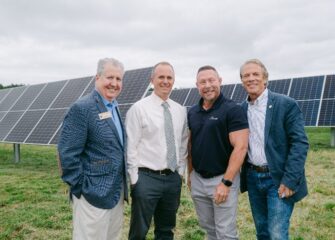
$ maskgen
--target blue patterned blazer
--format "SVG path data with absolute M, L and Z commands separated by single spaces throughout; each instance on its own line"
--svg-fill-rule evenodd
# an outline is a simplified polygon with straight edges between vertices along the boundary
M 117 130 L 111 117 L 100 119 L 99 114 L 103 113 L 108 111 L 105 106 L 98 92 L 95 89 L 92 93 L 80 99 L 73 104 L 66 115 L 64 119 L 58 144 L 58 149 L 62 172 L 62 178 L 70 187 L 70 196 L 74 195 L 79 198 L 83 195 L 88 202 L 96 207 L 104 209 L 111 209 L 117 204 L 120 198 L 121 190 L 124 190 L 124 194 L 126 201 L 128 198 L 128 192 L 126 178 L 125 148 L 126 144 L 126 135 L 122 124 L 124 143 L 122 146 Z
M 279 186 L 282 183 L 296 193 L 289 198 L 285 199 L 285 201 L 296 202 L 300 200 L 308 194 L 305 173 L 305 163 L 309 146 L 307 137 L 304 130 L 304 120 L 303 115 L 296 101 L 295 100 L 284 95 L 274 93 L 269 90 L 268 93 L 268 100 L 266 113 L 264 135 L 265 133 L 265 142 L 264 144 L 266 157 L 270 171 L 270 173 L 275 185 Z M 244 164 L 242 168 L 241 179 L 241 192 L 247 191 L 246 178 L 246 165 Z M 242 103 L 242 107 L 247 113 L 248 105 L 246 101 Z

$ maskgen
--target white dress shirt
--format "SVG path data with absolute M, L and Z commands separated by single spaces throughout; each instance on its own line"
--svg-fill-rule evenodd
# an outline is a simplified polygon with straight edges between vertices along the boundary
M 127 140 L 127 159 L 128 171 L 130 178 L 131 184 L 135 184 L 138 179 L 138 167 L 145 167 L 154 170 L 162 170 L 167 168 L 167 149 L 164 124 L 164 109 L 162 106 L 163 100 L 153 92 L 151 95 L 135 103 L 127 112 L 125 126 L 126 124 Z M 187 159 L 188 130 L 187 125 L 187 113 L 186 108 L 170 99 L 167 100 L 172 117 L 177 157 L 177 170 L 180 175 L 183 175 L 185 170 Z
M 254 165 L 259 166 L 263 166 L 268 164 L 266 158 L 264 145 L 265 133 L 265 121 L 266 113 L 268 98 L 268 91 L 266 88 L 261 95 L 253 102 L 248 101 L 248 111 L 249 135 L 248 161 Z

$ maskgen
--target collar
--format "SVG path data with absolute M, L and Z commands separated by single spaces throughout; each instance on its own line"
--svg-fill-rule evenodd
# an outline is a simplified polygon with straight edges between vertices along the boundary
M 250 97 L 247 98 L 247 101 L 249 105 L 254 105 L 258 106 L 259 105 L 265 101 L 267 101 L 268 97 L 268 90 L 266 87 L 265 89 L 262 93 L 254 102 L 253 104 L 250 100 Z
M 163 102 L 167 102 L 170 107 L 171 105 L 171 101 L 173 101 L 169 98 L 165 101 L 162 99 L 157 95 L 153 92 L 152 92 L 150 96 L 155 104 L 160 105 L 162 105 Z
M 96 91 L 101 98 L 105 106 L 108 107 L 106 106 L 110 107 L 115 108 L 113 107 L 118 107 L 118 101 L 117 103 L 116 99 L 113 99 L 111 102 L 106 99 L 96 90 Z
M 199 110 L 200 111 L 211 111 L 212 109 L 216 109 L 222 102 L 224 99 L 224 97 L 222 93 L 220 93 L 220 94 L 216 100 L 215 101 L 211 108 L 210 108 L 206 110 L 203 107 L 203 103 L 204 99 L 202 98 L 200 99 L 198 104 Z

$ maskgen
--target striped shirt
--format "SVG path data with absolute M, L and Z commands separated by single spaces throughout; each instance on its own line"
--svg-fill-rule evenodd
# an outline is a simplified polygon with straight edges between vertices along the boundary
M 249 133 L 249 140 L 248 157 L 249 157 L 248 161 L 252 164 L 258 166 L 262 166 L 267 165 L 266 154 L 265 156 L 264 140 L 265 136 L 264 132 L 265 128 L 265 121 L 266 111 L 268 99 L 268 91 L 266 88 L 263 92 L 254 102 L 248 101 L 248 110 L 247 115 L 248 113 Z

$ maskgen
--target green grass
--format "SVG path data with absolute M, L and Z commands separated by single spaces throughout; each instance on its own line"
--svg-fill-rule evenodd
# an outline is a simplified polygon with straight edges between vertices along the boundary
M 60 180 L 56 156 L 56 147 L 25 145 L 21 145 L 21 161 L 18 165 L 13 163 L 13 147 L 9 144 L 0 144 L 0 239 L 71 239 L 72 224 L 71 226 L 72 212 L 68 197 L 67 186 Z M 290 231 L 291 239 L 298 240 L 331 240 L 335 239 L 335 156 L 335 149 L 329 147 L 330 137 L 330 128 L 308 128 L 307 132 L 311 145 L 306 166 L 306 172 L 309 188 L 309 195 L 302 201 L 297 203 L 291 219 L 291 226 Z M 200 240 L 205 238 L 203 231 L 198 227 L 198 222 L 190 195 L 187 189 L 183 187 L 182 197 L 177 219 L 177 226 L 175 231 L 176 239 Z M 255 239 L 255 232 L 246 193 L 239 196 L 238 226 L 240 239 Z M 130 208 L 127 204 L 125 211 L 125 221 L 123 231 L 123 239 L 127 239 L 127 234 L 129 227 Z M 153 239 L 153 233 L 152 228 L 148 235 L 148 239 Z

